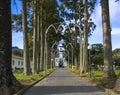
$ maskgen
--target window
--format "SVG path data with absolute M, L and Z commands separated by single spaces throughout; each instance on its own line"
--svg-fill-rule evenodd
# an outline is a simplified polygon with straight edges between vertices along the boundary
M 21 66 L 23 66 L 23 62 L 21 62 Z
M 20 66 L 20 61 L 18 61 L 18 66 Z
M 12 61 L 12 65 L 14 66 L 15 65 L 15 61 L 13 59 Z

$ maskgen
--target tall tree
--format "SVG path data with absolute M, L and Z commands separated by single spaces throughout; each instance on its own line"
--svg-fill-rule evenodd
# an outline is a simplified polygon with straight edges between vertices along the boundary
M 26 75 L 30 75 L 31 71 L 30 67 L 30 63 L 29 50 L 28 41 L 28 37 L 27 24 L 27 13 L 26 4 L 26 0 L 22 0 L 22 21 L 23 35 L 23 40 L 24 44 L 23 42 L 24 50 L 24 74 Z
M 31 51 L 33 51 L 33 40 L 35 40 L 34 38 L 36 38 L 36 51 L 37 51 L 36 54 L 36 65 L 35 65 L 38 70 L 37 71 L 39 72 L 39 68 L 38 68 L 39 66 L 39 64 L 41 68 L 40 69 L 43 70 L 42 67 L 44 66 L 41 64 L 44 64 L 44 38 L 46 37 L 44 37 L 46 29 L 49 25 L 53 23 L 60 22 L 61 20 L 60 16 L 59 15 L 58 5 L 56 0 L 37 0 L 37 15 L 36 13 L 37 21 L 35 26 L 34 24 L 34 9 L 35 3 L 33 6 L 33 0 L 32 1 L 30 0 L 31 1 L 27 2 L 27 8 L 28 6 L 27 14 L 28 12 L 27 17 L 27 21 L 28 21 L 27 25 L 29 33 L 28 32 L 30 51 Z M 15 16 L 17 15 L 13 15 L 13 26 L 16 31 L 16 29 L 20 31 L 22 30 L 20 30 L 21 28 L 21 15 Z M 36 32 L 37 30 L 37 35 L 36 37 L 32 37 L 33 35 L 33 31 L 34 31 L 33 27 L 36 26 L 37 27 Z M 31 52 L 30 52 L 31 60 L 33 56 L 33 54 Z M 39 54 L 40 56 L 40 64 L 39 63 Z M 39 44 L 39 37 L 40 39 L 40 47 Z M 40 53 L 39 50 L 39 46 L 40 48 Z M 40 26 L 40 30 L 39 27 L 39 25 Z M 40 38 L 39 36 L 40 33 Z M 40 1 L 40 5 L 39 3 Z M 19 19 L 16 19 L 17 18 Z M 39 24 L 40 22 L 40 25 Z M 16 27 L 17 26 L 19 27 Z
M 11 5 L 10 7 L 11 3 L 11 0 L 0 0 L 0 95 L 13 95 L 14 92 L 18 91 L 18 90 L 20 87 L 20 85 L 14 76 L 13 77 L 11 66 L 11 60 L 12 56 L 11 58 L 12 46 L 12 38 L 10 37 L 12 37 L 11 33 L 12 35 L 11 30 Z
M 32 72 L 33 73 L 37 73 L 37 0 L 32 1 L 34 2 L 34 13 L 33 11 L 34 14 L 33 19 L 34 17 L 33 22 L 34 22 L 33 29 L 33 63 L 32 67 L 33 65 Z
M 38 18 L 37 23 L 37 73 L 41 72 L 40 71 L 40 2 L 41 1 L 37 0 L 37 20 Z
M 69 0 L 71 1 L 59 0 L 63 3 L 60 5 L 61 15 L 63 17 L 67 19 L 65 20 L 70 20 L 68 21 L 72 20 L 76 21 L 73 23 L 77 24 L 78 18 L 78 9 L 77 11 L 78 5 L 78 0 Z M 77 48 L 77 44 L 78 30 L 77 32 L 76 27 L 74 33 L 73 31 L 74 38 L 74 42 L 72 40 L 72 44 L 73 42 L 74 44 L 74 48 Z M 79 59 L 77 55 L 78 54 L 77 51 L 74 51 L 74 64 L 77 69 L 78 65 L 78 59 Z M 71 39 L 73 39 L 72 37 Z
M 103 39 L 104 53 L 104 77 L 114 77 L 115 75 L 113 68 L 113 64 L 112 61 L 113 63 L 112 58 L 112 52 L 111 37 L 111 28 L 110 23 L 109 8 L 109 0 L 101 0 L 102 15 L 102 20 L 103 34 Z
M 88 63 L 88 48 L 87 50 L 88 44 L 88 0 L 85 0 L 84 14 L 84 41 L 83 54 L 83 72 L 86 72 Z
M 62 12 L 61 11 L 61 16 L 65 17 L 67 21 L 68 20 L 73 20 L 73 19 L 78 23 L 76 24 L 81 23 L 81 30 L 86 31 L 87 31 L 87 34 L 84 33 L 84 35 L 89 36 L 90 33 L 91 35 L 91 30 L 92 32 L 95 28 L 95 25 L 91 18 L 90 17 L 91 13 L 92 14 L 94 8 L 95 2 L 95 0 L 88 0 L 87 3 L 87 8 L 86 8 L 85 9 L 86 4 L 85 6 L 85 0 L 84 1 L 82 0 L 73 0 L 75 1 L 71 0 L 69 1 L 59 0 L 64 4 L 61 4 L 60 8 Z M 87 19 L 87 26 L 85 26 L 86 18 L 83 17 L 86 17 L 86 16 L 87 14 Z M 80 36 L 82 35 L 78 33 L 75 33 L 77 37 Z M 77 53 L 76 52 L 74 56 L 78 59 Z M 89 41 L 85 42 L 86 40 L 83 41 L 86 43 L 86 47 L 88 43 L 88 42 Z M 84 26 L 87 27 L 87 30 L 84 30 Z M 87 13 L 88 14 L 85 13 L 84 9 L 85 10 L 87 9 Z M 85 66 L 83 64 L 82 68 L 84 67 L 86 68 L 87 65 Z M 87 64 L 89 62 L 86 63 L 86 59 L 85 58 L 85 62 L 83 63 Z M 84 57 L 87 58 L 87 54 L 85 54 L 86 57 Z M 81 8 L 77 8 L 79 7 L 81 6 Z M 83 1 L 84 3 L 84 4 L 82 3 Z M 81 41 L 83 40 L 81 39 L 80 39 Z M 82 55 L 81 58 L 83 58 Z M 84 38 L 86 39 L 85 36 Z M 86 49 L 88 48 L 83 48 Z M 85 71 L 87 70 L 84 70 L 84 72 Z M 69 13 L 68 11 L 69 9 Z M 83 72 L 83 70 L 81 71 Z M 78 61 L 77 62 L 78 64 Z
M 45 51 L 44 47 L 45 45 L 44 44 L 44 40 L 45 34 L 43 30 L 43 6 L 44 0 L 40 0 L 42 1 L 39 3 L 41 3 L 40 8 L 40 30 L 41 44 L 41 52 L 40 56 L 41 54 L 40 61 L 40 66 L 41 68 L 39 69 L 43 70 L 44 68 L 43 69 L 44 65 L 43 66 L 44 62 L 44 49 Z
M 80 38 L 80 54 L 79 52 L 80 56 L 80 75 L 82 72 L 83 67 L 82 69 L 83 58 L 83 47 L 82 34 L 83 33 L 82 30 L 82 18 L 81 14 L 82 16 L 82 12 L 81 8 L 83 3 L 82 0 L 80 0 L 79 7 L 79 20 L 80 30 L 79 34 Z
M 44 54 L 45 48 L 47 48 L 48 48 L 51 45 L 48 46 L 47 44 L 48 47 L 46 47 L 45 46 L 44 42 L 45 40 L 45 33 L 46 29 L 50 26 L 49 25 L 53 24 L 57 22 L 64 21 L 60 18 L 59 14 L 58 5 L 56 0 L 41 0 L 41 7 L 40 5 L 41 8 L 40 13 L 41 23 L 40 21 L 41 25 L 41 32 L 40 30 L 41 34 L 41 58 L 42 56 L 41 61 L 42 61 L 41 64 L 42 64 L 46 63 L 44 61 L 44 56 L 45 52 Z M 50 30 L 52 29 L 50 29 L 46 36 L 48 37 L 46 39 L 49 39 L 49 36 L 48 38 L 49 33 L 54 34 L 52 32 L 54 32 L 55 34 L 55 30 L 53 28 L 53 31 Z M 54 43 L 51 43 L 53 40 L 50 41 L 50 39 L 48 43 L 50 42 L 52 45 Z M 58 37 L 55 36 L 54 38 L 52 36 L 52 40 L 53 39 Z M 47 60 L 46 62 L 48 63 Z M 47 53 L 46 54 L 47 56 Z M 43 65 L 42 66 L 43 68 Z

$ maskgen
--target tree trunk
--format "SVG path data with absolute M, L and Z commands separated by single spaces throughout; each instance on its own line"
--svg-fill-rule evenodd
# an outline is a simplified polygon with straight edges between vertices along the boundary
M 47 65 L 48 68 L 46 69 L 50 69 L 51 67 L 51 47 L 48 47 L 48 67 Z
M 28 41 L 27 28 L 27 13 L 26 4 L 26 0 L 22 0 L 22 21 L 23 35 L 23 40 L 24 44 L 23 42 L 24 48 L 24 74 L 26 75 L 30 75 L 31 73 L 30 63 L 29 50 Z
M 82 69 L 83 59 L 83 47 L 82 43 L 83 45 L 82 38 L 82 26 L 81 22 L 82 24 L 81 19 L 82 19 L 81 14 L 81 8 L 82 0 L 80 1 L 81 3 L 79 5 L 79 16 L 80 24 L 80 28 L 81 30 L 79 36 L 80 34 L 80 74 L 82 73 L 83 67 Z
M 40 27 L 41 31 L 40 29 L 41 33 L 40 36 L 41 34 L 41 52 L 40 65 L 42 71 L 43 71 L 44 63 L 44 49 L 45 51 L 44 45 L 45 47 L 44 41 L 45 33 L 43 31 L 43 22 L 42 17 L 43 19 L 43 13 L 42 9 L 43 5 L 43 0 L 41 0 L 40 14 Z
M 104 77 L 114 77 L 115 75 L 113 68 L 112 57 L 112 52 L 111 37 L 111 29 L 110 25 L 109 10 L 109 0 L 101 0 L 102 7 L 101 5 L 102 9 L 102 20 L 103 34 L 103 39 L 104 53 Z
M 33 64 L 32 73 L 37 73 L 37 0 L 34 0 L 34 23 L 33 32 L 34 30 L 33 39 Z
M 88 59 L 88 48 L 87 50 L 88 44 L 88 3 L 87 5 L 88 1 L 89 0 L 85 0 L 85 4 L 84 13 L 84 43 L 83 56 L 83 72 L 86 72 L 87 71 Z
M 12 48 L 11 44 L 12 45 L 11 24 L 11 0 L 0 0 L 0 95 L 13 95 L 14 92 L 18 91 L 21 87 L 21 86 L 13 75 L 12 73 L 11 62 L 11 54 Z
M 48 66 L 48 47 L 47 36 L 46 38 L 45 41 L 46 39 L 45 46 L 45 64 L 44 67 L 45 65 L 45 70 L 47 70 Z M 46 36 L 46 35 L 45 34 L 45 36 Z
M 39 10 L 40 2 L 41 1 L 37 0 L 37 20 L 38 18 L 37 23 L 37 73 L 41 72 L 40 71 L 40 11 Z

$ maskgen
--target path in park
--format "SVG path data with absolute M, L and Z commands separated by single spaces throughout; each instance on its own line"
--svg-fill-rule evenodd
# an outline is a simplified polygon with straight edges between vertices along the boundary
M 41 81 L 36 84 L 25 92 L 23 95 L 107 95 L 107 94 L 103 92 L 103 91 L 96 87 L 95 84 L 90 83 L 89 81 L 83 78 L 79 77 L 72 73 L 65 70 L 66 69 L 60 68 L 62 69 L 58 69 L 51 74 L 47 77 Z

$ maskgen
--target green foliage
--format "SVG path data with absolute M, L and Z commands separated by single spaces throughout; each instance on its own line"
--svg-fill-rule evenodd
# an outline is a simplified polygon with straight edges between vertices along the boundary
M 43 20 L 44 24 L 43 22 L 44 26 L 44 30 L 46 30 L 46 29 L 49 25 L 54 23 L 63 21 L 64 20 L 60 18 L 62 17 L 59 16 L 58 4 L 56 0 L 45 0 L 43 4 Z
M 120 74 L 120 70 L 115 70 L 115 74 L 118 75 Z
M 50 48 L 51 48 L 54 43 L 55 42 L 59 42 L 61 39 L 61 33 L 60 32 L 56 33 L 56 31 L 52 29 L 51 28 L 47 34 L 47 43 Z
M 93 69 L 92 74 L 94 77 L 102 77 L 104 73 L 102 71 L 98 71 L 94 70 Z
M 18 48 L 19 47 L 13 47 L 12 50 L 12 54 L 19 56 L 23 56 L 23 50 Z
M 41 79 L 43 76 L 44 78 L 44 72 L 40 72 L 39 74 L 29 75 L 31 76 L 26 76 L 22 73 L 17 72 L 13 74 L 15 75 L 14 76 L 19 80 L 26 81 L 35 81 Z M 52 72 L 54 69 L 50 70 L 52 69 L 48 69 L 47 71 L 46 69 L 46 75 Z
M 81 77 L 85 77 L 89 76 L 89 72 L 85 73 L 83 73 L 80 75 L 80 71 L 76 69 L 67 68 L 67 70 L 68 70 L 76 74 L 81 76 Z M 103 72 L 101 71 L 92 70 L 91 75 L 93 77 L 102 77 L 103 76 Z
M 26 76 L 22 74 L 24 73 L 14 73 L 14 76 L 19 80 L 30 80 L 28 81 L 32 80 L 36 80 L 40 79 L 43 75 L 42 73 L 38 74 L 30 75 L 32 76 Z
M 103 71 L 94 70 L 92 69 L 92 71 L 91 71 L 91 77 L 93 77 L 94 80 L 94 77 L 96 77 L 95 80 L 97 77 L 102 78 L 104 74 L 104 72 Z M 80 75 L 80 71 L 77 69 L 66 68 L 68 70 L 76 74 L 81 76 L 81 77 L 88 77 L 89 76 L 89 72 L 86 73 L 83 73 Z M 118 75 L 120 74 L 120 70 L 115 70 L 115 74 Z M 98 81 L 98 84 L 102 82 L 100 82 L 102 80 Z M 103 80 L 102 81 L 103 81 Z
M 76 18 L 77 16 L 77 0 L 75 0 L 71 2 L 66 0 L 67 1 L 63 0 L 59 0 L 62 2 L 60 6 L 59 7 L 60 11 L 61 10 L 60 14 L 62 17 L 68 19 L 66 20 L 71 20 L 72 18 L 72 20 Z
M 103 71 L 93 70 L 92 72 L 94 77 L 103 77 L 104 72 Z M 120 70 L 115 70 L 115 74 L 118 75 L 120 74 Z
M 98 53 L 103 53 L 103 45 L 100 43 L 95 43 L 97 44 L 92 44 L 92 47 L 91 54 L 94 55 Z
M 103 65 L 104 61 L 103 63 L 103 45 L 100 43 L 96 44 L 92 44 L 91 55 L 92 62 L 95 66 L 93 67 L 96 69 L 101 69 L 96 66 L 98 65 Z
M 114 63 L 114 65 L 119 66 L 120 66 L 120 49 L 115 49 L 112 54 L 113 59 Z
M 65 39 L 66 44 L 70 42 L 72 42 L 72 37 L 73 33 L 69 32 L 71 31 L 66 30 L 64 35 L 63 36 L 64 41 Z
M 96 65 L 103 65 L 104 61 L 103 63 L 103 53 L 99 53 L 97 54 L 93 57 L 92 62 Z
M 12 30 L 16 32 L 21 31 L 22 31 L 22 14 L 12 14 L 11 18 L 12 16 Z
M 65 19 L 71 21 L 71 20 L 75 20 L 76 21 L 74 22 L 79 24 L 79 14 L 81 17 L 82 29 L 84 26 L 83 27 L 84 21 L 84 5 L 82 0 L 82 2 L 78 2 L 81 0 L 73 0 L 75 1 L 71 0 L 71 1 L 60 0 L 61 2 L 61 4 L 59 6 L 60 11 L 60 15 Z M 91 32 L 95 30 L 94 29 L 96 28 L 96 26 L 90 17 L 93 12 L 94 8 L 96 2 L 95 1 L 97 0 L 88 0 L 88 27 L 89 35 L 91 35 Z M 81 6 L 80 8 L 78 7 Z

